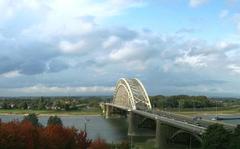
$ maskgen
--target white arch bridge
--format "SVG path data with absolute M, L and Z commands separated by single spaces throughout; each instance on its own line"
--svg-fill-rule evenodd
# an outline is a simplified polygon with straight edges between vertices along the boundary
M 157 111 L 153 109 L 147 93 L 143 85 L 139 79 L 128 79 L 122 78 L 117 82 L 113 97 L 112 102 L 108 103 L 103 103 L 102 107 L 106 118 L 110 118 L 116 115 L 121 116 L 128 117 L 128 136 L 137 136 L 150 135 L 156 137 L 156 148 L 160 148 L 162 149 L 166 148 L 167 144 L 174 141 L 182 135 L 182 141 L 189 142 L 187 141 L 195 140 L 200 146 L 202 142 L 201 136 L 205 131 L 208 126 L 215 122 L 204 120 L 194 120 L 193 118 L 162 111 Z M 231 125 L 224 125 L 228 129 L 232 129 L 235 127 Z M 147 132 L 144 130 L 152 130 L 150 134 L 141 132 Z M 187 133 L 189 137 L 185 137 Z

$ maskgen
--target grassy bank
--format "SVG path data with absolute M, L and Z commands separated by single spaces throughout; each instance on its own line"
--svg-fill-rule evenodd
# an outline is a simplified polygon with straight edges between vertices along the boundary
M 14 109 L 10 109 L 8 110 L 4 109 L 0 109 L 0 115 L 22 115 L 32 113 L 34 113 L 41 116 L 42 115 L 57 115 L 61 116 L 62 114 L 62 116 L 75 115 L 99 115 L 101 114 L 101 110 L 100 109 L 86 110 L 81 111 L 79 110 L 68 111 L 58 110 L 30 110 Z

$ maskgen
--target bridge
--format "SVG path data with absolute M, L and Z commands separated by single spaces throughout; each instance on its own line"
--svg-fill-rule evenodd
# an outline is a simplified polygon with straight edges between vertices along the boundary
M 205 131 L 209 125 L 213 124 L 214 122 L 206 120 L 199 119 L 195 119 L 181 115 L 175 114 L 170 112 L 158 111 L 153 109 L 147 93 L 141 81 L 135 78 L 133 79 L 129 79 L 121 78 L 117 83 L 113 95 L 113 99 L 111 103 L 106 103 L 102 104 L 103 112 L 106 118 L 110 118 L 114 115 L 118 115 L 123 116 L 128 118 L 128 136 L 154 136 L 156 141 L 155 147 L 161 149 L 166 148 L 167 144 L 176 140 L 182 135 L 188 136 L 187 138 L 185 137 L 182 139 L 189 141 L 193 140 L 201 145 L 202 143 L 202 135 Z M 234 126 L 230 125 L 223 125 L 228 129 L 233 129 Z M 146 130 L 154 130 L 150 133 L 142 133 Z

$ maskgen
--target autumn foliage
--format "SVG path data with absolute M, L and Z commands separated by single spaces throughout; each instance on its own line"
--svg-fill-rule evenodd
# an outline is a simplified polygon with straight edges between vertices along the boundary
M 91 149 L 110 149 L 108 145 L 107 145 L 105 141 L 99 138 L 97 139 L 91 143 L 90 147 L 88 148 Z
M 36 126 L 31 123 L 32 122 L 26 121 L 21 122 L 17 121 L 6 123 L 0 121 L 0 149 L 108 149 L 108 145 L 102 140 L 98 139 L 93 141 L 87 138 L 87 133 L 83 131 L 79 131 L 74 128 L 67 128 L 63 126 L 59 125 L 51 125 L 44 127 Z

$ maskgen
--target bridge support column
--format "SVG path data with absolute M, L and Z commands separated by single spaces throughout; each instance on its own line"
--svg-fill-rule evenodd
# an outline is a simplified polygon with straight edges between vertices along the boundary
M 167 130 L 168 132 L 167 128 L 168 130 L 167 126 L 166 126 L 160 122 L 161 121 L 157 119 L 156 122 L 156 146 L 155 144 L 156 149 L 165 149 L 167 145 Z
M 111 117 L 111 113 L 112 107 L 108 105 L 105 105 L 105 118 L 107 119 Z
M 136 126 L 134 120 L 134 113 L 131 111 L 129 111 L 128 120 L 128 134 L 129 136 L 133 136 L 135 134 L 136 130 Z

